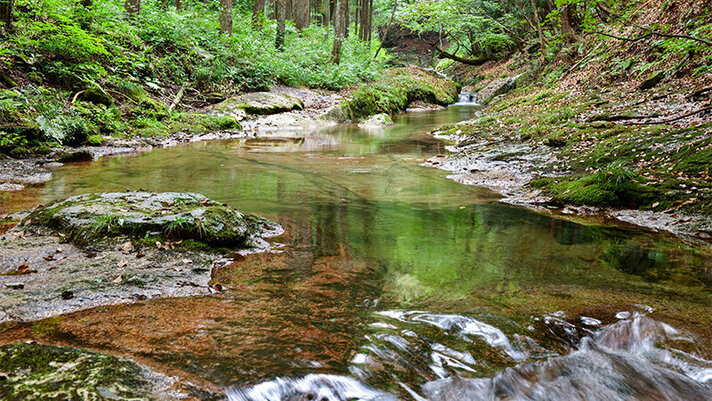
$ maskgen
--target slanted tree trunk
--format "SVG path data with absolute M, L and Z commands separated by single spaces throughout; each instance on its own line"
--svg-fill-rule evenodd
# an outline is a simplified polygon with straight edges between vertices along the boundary
M 275 15 L 277 22 L 277 29 L 275 41 L 275 48 L 279 50 L 283 49 L 285 40 L 285 32 L 286 10 L 286 0 L 274 0 L 275 8 Z
M 342 43 L 346 36 L 346 25 L 348 18 L 348 4 L 349 0 L 335 0 L 336 4 L 335 9 L 335 13 L 334 24 L 335 36 L 332 51 L 332 61 L 336 64 L 340 64 L 340 59 Z
M 226 34 L 231 36 L 233 31 L 232 6 L 232 0 L 220 0 L 220 30 L 221 34 Z
M 292 0 L 293 12 L 295 26 L 300 30 L 304 29 L 309 27 L 310 23 L 310 0 Z
M 134 17 L 140 14 L 141 4 L 141 0 L 126 0 L 124 4 L 124 7 L 126 12 L 129 17 Z
M 255 0 L 254 2 L 252 18 L 252 23 L 253 27 L 261 27 L 261 22 L 263 18 L 265 8 L 266 0 Z

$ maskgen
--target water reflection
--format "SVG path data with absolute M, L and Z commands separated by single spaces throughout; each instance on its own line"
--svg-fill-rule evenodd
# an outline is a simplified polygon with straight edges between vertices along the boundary
M 313 132 L 271 132 L 269 137 L 182 146 L 132 157 L 108 158 L 88 166 L 67 166 L 34 198 L 39 202 L 91 191 L 121 191 L 125 188 L 199 192 L 244 211 L 266 216 L 286 226 L 283 254 L 252 255 L 214 274 L 228 290 L 221 296 L 159 300 L 90 310 L 58 318 L 42 330 L 33 330 L 35 324 L 0 328 L 2 341 L 31 338 L 133 355 L 235 389 L 233 399 L 268 399 L 266 393 L 298 399 L 320 389 L 347 397 L 437 397 L 467 396 L 473 390 L 521 397 L 536 397 L 535 386 L 557 395 L 555 375 L 564 375 L 567 366 L 584 366 L 564 384 L 571 386 L 598 361 L 612 364 L 620 359 L 626 373 L 638 369 L 643 381 L 660 372 L 637 363 L 638 356 L 618 358 L 619 349 L 585 340 L 616 320 L 614 313 L 639 302 L 655 307 L 657 318 L 674 321 L 702 336 L 702 345 L 710 342 L 710 252 L 689 248 L 663 236 L 571 222 L 497 203 L 495 194 L 446 180 L 442 171 L 420 167 L 418 161 L 443 151 L 443 144 L 423 134 L 428 129 L 472 115 L 472 108 L 451 108 L 443 111 L 405 115 L 394 128 L 372 133 L 348 126 Z M 574 323 L 553 312 L 562 311 L 582 317 Z M 610 390 L 593 386 L 581 392 Z M 710 356 L 705 347 L 695 355 Z M 698 389 L 683 380 L 681 386 Z

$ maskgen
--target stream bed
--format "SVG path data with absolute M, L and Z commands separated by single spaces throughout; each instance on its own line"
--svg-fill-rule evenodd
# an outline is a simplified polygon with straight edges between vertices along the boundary
M 129 157 L 115 157 L 61 167 L 50 182 L 18 193 L 0 193 L 0 213 L 83 193 L 132 190 L 197 192 L 243 211 L 270 218 L 285 227 L 277 252 L 245 256 L 214 272 L 214 279 L 227 289 L 219 295 L 158 299 L 92 309 L 30 323 L 0 325 L 0 344 L 29 340 L 87 348 L 135 358 L 152 367 L 224 389 L 230 400 L 500 400 L 695 400 L 712 399 L 712 251 L 688 245 L 668 235 L 611 224 L 546 215 L 499 202 L 497 194 L 446 179 L 447 172 L 420 166 L 423 160 L 445 152 L 445 144 L 426 134 L 433 128 L 471 118 L 477 110 L 464 105 L 444 109 L 400 115 L 393 127 L 366 130 L 343 125 L 318 131 L 274 131 L 255 137 L 177 146 Z

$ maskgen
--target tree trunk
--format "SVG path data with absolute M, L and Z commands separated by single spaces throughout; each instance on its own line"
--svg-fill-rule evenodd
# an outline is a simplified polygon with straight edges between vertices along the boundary
M 345 37 L 346 31 L 346 25 L 348 13 L 348 0 L 335 0 L 335 13 L 334 24 L 335 36 L 332 51 L 332 61 L 336 64 L 340 64 L 340 59 L 342 43 Z
M 226 34 L 231 36 L 233 31 L 232 6 L 232 0 L 220 0 L 220 34 Z
M 286 0 L 274 0 L 275 8 L 275 15 L 277 22 L 277 29 L 275 41 L 275 48 L 278 50 L 282 50 L 284 46 L 285 38 L 285 31 L 286 9 Z
M 293 0 L 285 0 L 285 19 L 294 22 L 294 7 Z
M 125 10 L 128 16 L 130 17 L 134 17 L 140 13 L 141 5 L 141 0 L 126 0 L 124 4 Z
M 541 51 L 543 56 L 546 46 L 546 42 L 541 25 L 541 21 L 537 6 L 534 0 L 530 0 L 533 10 L 537 33 L 541 44 Z
M 294 20 L 295 26 L 300 30 L 304 29 L 309 27 L 310 23 L 310 0 L 292 0 Z
M 562 32 L 564 39 L 571 42 L 576 41 L 578 37 L 573 27 L 572 23 L 573 19 L 571 5 L 567 5 L 563 7 L 561 16 Z
M 261 27 L 265 8 L 266 0 L 255 0 L 254 2 L 252 18 L 252 23 L 253 27 Z
M 14 0 L 0 0 L 0 33 L 9 33 L 13 32 L 14 3 Z
M 182 9 L 182 0 L 175 0 L 175 5 L 176 11 L 181 11 Z

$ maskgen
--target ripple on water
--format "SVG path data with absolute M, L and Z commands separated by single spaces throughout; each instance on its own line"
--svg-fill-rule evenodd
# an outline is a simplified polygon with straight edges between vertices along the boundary
M 637 312 L 586 336 L 565 355 L 548 354 L 548 358 L 540 359 L 530 351 L 542 347 L 530 338 L 518 335 L 508 336 L 498 328 L 467 316 L 416 311 L 383 311 L 376 315 L 392 320 L 372 325 L 372 329 L 382 331 L 366 336 L 367 342 L 351 360 L 351 372 L 361 380 L 342 376 L 312 374 L 299 379 L 278 378 L 252 387 L 228 390 L 228 397 L 230 401 L 314 400 L 358 400 L 371 401 L 406 399 L 435 401 L 454 400 L 562 400 L 712 400 L 712 362 L 674 348 L 669 344 L 694 343 L 694 339 L 669 325 L 655 320 Z M 487 363 L 485 356 L 467 350 L 474 338 L 484 341 L 491 348 L 501 350 L 518 363 L 482 377 L 465 377 L 480 374 Z M 393 372 L 409 370 L 421 378 L 419 388 L 411 388 L 416 381 L 397 378 Z M 433 334 L 426 329 L 436 327 L 444 333 L 447 344 L 429 341 Z M 565 317 L 554 314 L 543 319 L 549 324 L 561 325 Z M 601 324 L 588 317 L 585 324 L 591 326 Z M 375 387 L 388 388 L 399 394 L 386 393 Z M 391 374 L 391 383 L 385 383 L 383 378 Z M 392 366 L 384 377 L 384 365 Z

